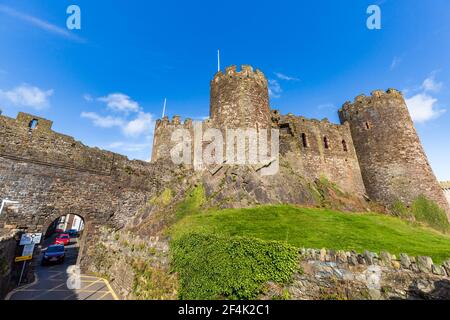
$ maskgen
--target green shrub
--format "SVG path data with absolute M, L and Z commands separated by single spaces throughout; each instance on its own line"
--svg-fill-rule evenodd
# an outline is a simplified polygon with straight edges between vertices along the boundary
M 171 242 L 172 266 L 174 270 L 179 273 L 180 281 L 179 299 L 254 299 L 261 292 L 263 285 L 269 281 L 280 283 L 287 283 L 297 268 L 298 250 L 294 247 L 280 242 L 268 241 L 243 237 L 230 237 L 211 234 L 188 233 L 183 236 Z
M 428 199 L 422 195 L 417 198 L 412 204 L 411 211 L 417 221 L 423 222 L 434 228 L 444 232 L 448 231 L 450 226 L 446 212 L 442 209 L 434 202 Z
M 406 206 L 404 203 L 399 200 L 398 200 L 394 202 L 391 207 L 391 211 L 393 215 L 402 218 L 409 219 L 413 218 L 413 214 L 411 212 Z

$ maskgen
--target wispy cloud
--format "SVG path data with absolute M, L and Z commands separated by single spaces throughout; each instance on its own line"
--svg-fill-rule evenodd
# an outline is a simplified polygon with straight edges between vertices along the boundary
M 13 89 L 5 91 L 0 90 L 0 98 L 5 101 L 15 106 L 22 107 L 30 107 L 39 110 L 47 108 L 50 104 L 49 99 L 53 94 L 55 90 L 43 90 L 37 87 L 26 84 L 21 84 L 23 85 L 18 86 Z
M 425 93 L 420 93 L 406 100 L 407 105 L 411 114 L 412 120 L 418 123 L 423 123 L 433 119 L 437 118 L 447 111 L 444 109 L 440 109 L 436 107 L 437 99 Z
M 127 137 L 138 138 L 151 132 L 155 122 L 154 116 L 150 113 L 144 112 L 139 103 L 135 101 L 127 95 L 122 93 L 112 93 L 104 97 L 96 98 L 96 99 L 90 95 L 84 95 L 84 99 L 89 102 L 96 101 L 105 103 L 107 110 L 115 114 L 103 116 L 95 112 L 82 112 L 81 117 L 92 121 L 93 125 L 102 128 L 120 128 L 122 134 Z M 116 115 L 120 112 L 120 116 Z
M 422 89 L 425 91 L 430 92 L 434 92 L 436 93 L 442 90 L 443 84 L 444 83 L 436 81 L 435 76 L 436 78 L 436 72 L 432 72 L 429 77 L 425 79 L 422 85 Z
M 131 112 L 137 112 L 141 109 L 140 108 L 139 104 L 135 101 L 132 100 L 129 96 L 122 93 L 113 93 L 103 97 L 101 97 L 96 100 L 106 103 L 108 108 L 114 111 L 118 112 L 122 112 L 126 113 Z
M 443 86 L 443 82 L 438 82 L 435 78 L 436 72 L 432 72 L 430 76 L 425 79 L 419 89 L 414 90 L 412 91 L 417 93 L 410 97 L 405 99 L 412 118 L 416 123 L 423 123 L 437 118 L 444 114 L 447 110 L 438 107 L 438 99 L 431 94 L 433 93 L 437 93 L 441 90 Z
M 273 79 L 269 79 L 268 81 L 269 87 L 269 89 L 268 87 L 270 97 L 275 98 L 279 98 L 281 97 L 282 89 L 278 81 Z
M 47 21 L 41 19 L 25 13 L 16 10 L 12 8 L 5 5 L 0 5 L 0 12 L 5 14 L 11 17 L 21 20 L 30 24 L 40 29 L 45 31 L 65 38 L 70 40 L 75 41 L 82 43 L 84 43 L 87 41 L 85 39 L 62 27 L 60 27 Z
M 399 57 L 395 56 L 392 61 L 390 66 L 390 70 L 394 70 L 402 61 L 403 60 Z
M 82 112 L 80 117 L 85 118 L 91 120 L 94 125 L 101 128 L 105 128 L 120 127 L 124 126 L 125 121 L 123 119 L 115 117 L 109 116 L 101 116 L 94 112 Z
M 286 75 L 282 73 L 276 72 L 274 72 L 274 73 L 278 79 L 288 81 L 299 81 L 300 79 L 295 77 Z

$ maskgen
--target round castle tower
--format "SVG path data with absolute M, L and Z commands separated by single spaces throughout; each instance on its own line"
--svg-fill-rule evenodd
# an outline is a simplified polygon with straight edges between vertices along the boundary
M 263 73 L 259 70 L 254 71 L 251 66 L 243 65 L 241 71 L 237 71 L 237 67 L 233 66 L 227 67 L 225 73 L 220 72 L 216 73 L 210 85 L 210 117 L 212 121 L 217 128 L 247 128 L 266 129 L 271 128 L 268 86 L 268 82 Z
M 371 198 L 388 206 L 399 200 L 409 206 L 418 196 L 423 195 L 434 201 L 449 214 L 450 210 L 441 188 L 430 166 L 414 126 L 404 99 L 401 93 L 393 88 L 386 91 L 374 91 L 371 96 L 367 97 L 363 95 L 356 97 L 354 103 L 346 102 L 338 113 L 342 124 L 346 122 L 350 124 L 351 132 L 359 161 L 366 189 Z

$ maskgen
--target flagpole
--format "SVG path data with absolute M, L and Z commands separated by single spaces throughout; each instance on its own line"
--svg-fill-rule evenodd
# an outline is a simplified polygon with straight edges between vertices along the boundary
M 166 106 L 167 100 L 165 97 L 164 102 L 163 109 L 162 118 L 166 117 L 165 116 Z
M 218 72 L 220 72 L 220 48 L 218 51 Z

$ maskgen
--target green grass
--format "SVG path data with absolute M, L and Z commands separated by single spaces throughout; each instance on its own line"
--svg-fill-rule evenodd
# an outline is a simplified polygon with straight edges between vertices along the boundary
M 247 209 L 231 209 L 186 215 L 171 228 L 170 232 L 175 239 L 182 237 L 185 233 L 194 232 L 211 233 L 229 236 L 241 236 L 257 238 L 264 240 L 284 241 L 296 247 L 317 248 L 326 248 L 340 250 L 353 250 L 360 252 L 367 250 L 376 252 L 385 251 L 395 254 L 406 253 L 412 256 L 425 255 L 432 257 L 435 262 L 440 263 L 450 257 L 450 236 L 417 224 L 405 221 L 398 218 L 372 213 L 349 213 L 338 212 L 326 209 L 302 208 L 285 205 L 278 206 L 265 206 Z

